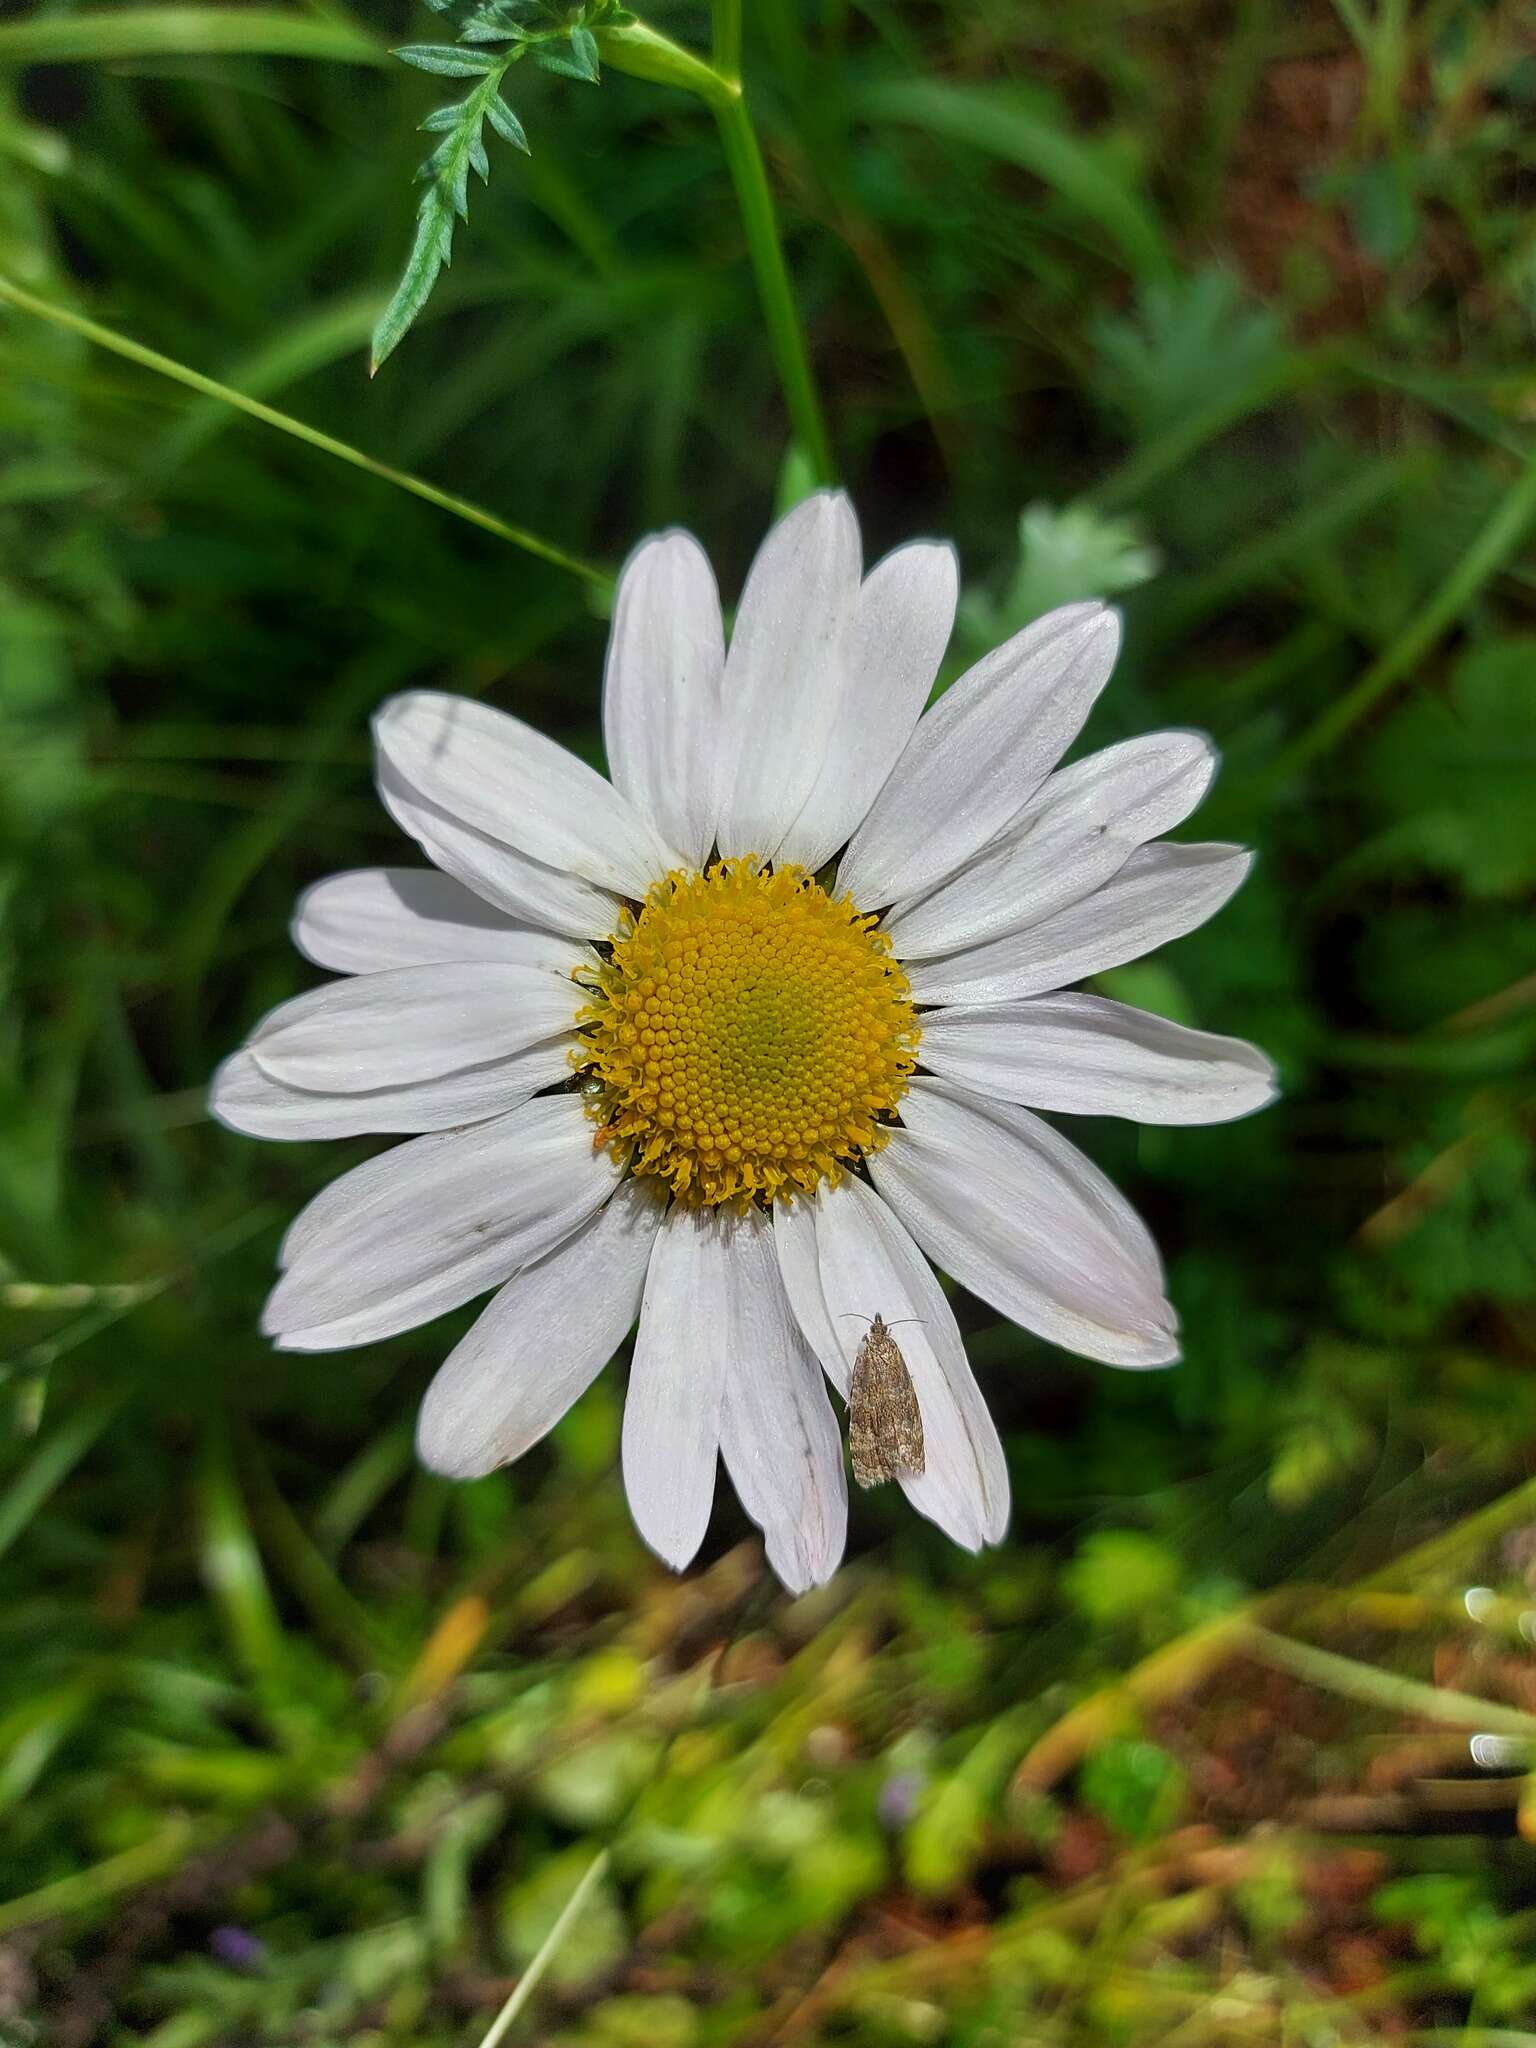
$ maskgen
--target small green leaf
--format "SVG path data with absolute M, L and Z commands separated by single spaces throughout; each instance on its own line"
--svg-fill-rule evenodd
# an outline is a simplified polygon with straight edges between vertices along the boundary
M 468 77 L 483 76 L 497 66 L 498 60 L 490 53 L 456 46 L 424 44 L 398 47 L 393 52 L 401 61 L 431 74 L 452 77 Z
M 459 102 L 435 110 L 418 124 L 420 132 L 439 133 L 457 128 L 465 116 L 465 103 Z
M 1085 501 L 1056 508 L 1042 500 L 1026 507 L 1019 521 L 1019 567 L 998 603 L 977 594 L 968 594 L 961 614 L 966 628 L 977 640 L 993 646 L 1054 607 L 1089 597 L 1110 598 L 1143 583 L 1158 572 L 1161 558 L 1134 519 L 1105 515 Z
M 1083 1803 L 1118 1833 L 1132 1841 L 1146 1842 L 1168 1832 L 1179 1821 L 1188 1795 L 1185 1774 L 1175 1758 L 1156 1744 L 1142 1740 L 1111 1740 L 1095 1751 L 1085 1762 L 1079 1783 Z
M 1179 1588 L 1180 1568 L 1177 1556 L 1156 1539 L 1135 1530 L 1108 1529 L 1089 1533 L 1062 1572 L 1062 1589 L 1069 1603 L 1096 1626 L 1110 1626 L 1142 1616 L 1168 1601 Z
M 509 144 L 526 153 L 530 153 L 530 147 L 522 123 L 507 103 L 498 95 L 487 102 L 486 113 L 496 134 Z
M 412 248 L 397 289 L 377 324 L 372 337 L 370 375 L 375 374 L 406 333 L 428 299 L 442 267 L 451 252 L 452 219 L 436 190 L 424 196 Z
M 570 42 L 573 56 L 577 64 L 586 68 L 584 74 L 594 83 L 599 82 L 600 72 L 598 46 L 590 30 L 579 23 L 570 30 Z
M 1398 832 L 1403 851 L 1426 870 L 1456 877 L 1470 896 L 1519 900 L 1536 884 L 1536 806 L 1530 802 L 1531 765 L 1536 756 L 1536 638 L 1525 636 L 1484 640 L 1461 655 L 1444 686 L 1413 695 L 1377 736 L 1365 755 L 1359 782 L 1362 800 Z
M 1390 160 L 1363 167 L 1353 178 L 1353 191 L 1349 194 L 1354 228 L 1358 241 L 1375 263 L 1386 269 L 1402 263 L 1412 251 L 1420 229 L 1414 194 L 1402 169 Z
M 553 74 L 592 84 L 598 81 L 596 71 L 584 69 L 574 59 L 556 51 L 537 48 L 533 53 L 535 62 L 543 69 Z

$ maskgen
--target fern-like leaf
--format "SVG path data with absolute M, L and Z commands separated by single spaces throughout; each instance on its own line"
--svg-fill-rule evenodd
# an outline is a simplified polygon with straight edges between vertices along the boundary
M 394 52 L 404 63 L 431 75 L 475 81 L 464 99 L 430 112 L 420 124 L 423 131 L 440 138 L 417 173 L 426 185 L 418 206 L 416 231 L 402 276 L 372 335 L 370 374 L 376 373 L 421 313 L 443 269 L 451 262 L 456 221 L 468 219 L 469 173 L 488 183 L 491 167 L 483 133 L 486 121 L 503 143 L 527 153 L 530 145 L 521 122 L 501 94 L 509 67 L 529 55 L 545 68 L 584 82 L 599 82 L 599 51 L 592 27 L 631 18 L 617 0 L 587 0 L 575 11 L 561 0 L 426 0 L 434 13 L 456 26 L 458 41 L 407 45 Z

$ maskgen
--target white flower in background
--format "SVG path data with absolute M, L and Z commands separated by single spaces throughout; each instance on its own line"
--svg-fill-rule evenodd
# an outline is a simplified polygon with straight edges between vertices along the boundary
M 847 1509 L 842 1442 L 822 1374 L 843 1395 L 869 1317 L 895 1325 L 921 1413 L 925 1469 L 900 1481 L 915 1506 L 970 1550 L 1001 1539 L 1010 1513 L 1004 1455 L 930 1259 L 1007 1317 L 1056 1344 L 1119 1367 L 1163 1366 L 1177 1358 L 1177 1323 L 1151 1236 L 1112 1184 L 1035 1110 L 1201 1124 L 1241 1116 L 1272 1099 L 1274 1070 L 1258 1051 L 1092 995 L 1055 992 L 1196 928 L 1231 897 L 1250 861 L 1238 847 L 1161 841 L 1203 798 L 1217 761 L 1203 735 L 1163 731 L 1058 767 L 1111 673 L 1117 618 L 1097 602 L 1052 611 L 975 665 L 923 716 L 954 617 L 957 566 L 948 546 L 914 542 L 862 575 L 858 523 L 844 495 L 818 494 L 780 521 L 755 558 L 727 652 L 715 582 L 698 543 L 675 530 L 644 542 L 622 573 L 609 645 L 602 711 L 612 782 L 513 717 L 460 697 L 415 690 L 387 701 L 376 719 L 380 795 L 435 866 L 342 873 L 305 893 L 293 929 L 307 957 L 346 976 L 279 1007 L 219 1072 L 213 1108 L 233 1128 L 272 1139 L 423 1132 L 332 1182 L 289 1228 L 263 1325 L 282 1348 L 318 1352 L 388 1337 L 500 1289 L 431 1383 L 417 1437 L 428 1466 L 467 1479 L 517 1458 L 558 1422 L 639 1320 L 622 1431 L 624 1480 L 641 1536 L 674 1569 L 694 1557 L 710 1515 L 718 1453 L 792 1591 L 825 1581 L 843 1553 Z

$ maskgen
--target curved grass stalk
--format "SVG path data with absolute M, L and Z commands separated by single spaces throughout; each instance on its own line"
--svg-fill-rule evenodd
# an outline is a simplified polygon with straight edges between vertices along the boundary
M 40 297 L 0 274 L 0 303 L 79 335 L 93 344 L 227 405 L 364 472 L 389 483 L 606 592 L 614 582 L 610 572 L 461 497 L 373 457 L 347 443 L 69 309 Z
M 565 1937 L 608 1867 L 611 1852 L 605 1848 L 599 1852 L 582 1876 L 532 1960 L 480 2043 L 478 2048 L 497 2048 L 527 2004 Z

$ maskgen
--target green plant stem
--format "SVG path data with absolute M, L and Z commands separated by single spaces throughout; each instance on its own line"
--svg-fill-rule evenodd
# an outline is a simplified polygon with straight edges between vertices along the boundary
M 0 302 L 78 335 L 112 353 L 244 413 L 351 466 L 383 480 L 606 592 L 613 584 L 612 574 L 463 498 L 380 461 L 326 433 L 68 309 L 33 294 L 6 277 L 0 275 Z
M 569 1929 L 573 1925 L 591 1893 L 606 1871 L 611 1853 L 604 1848 L 596 1856 L 578 1883 L 540 1947 L 481 2042 L 478 2048 L 497 2048 L 531 1997 Z
M 1460 617 L 1486 582 L 1502 567 L 1521 542 L 1536 515 L 1536 456 L 1532 456 L 1467 550 L 1431 598 L 1383 650 L 1348 691 L 1341 696 L 1284 753 L 1274 767 L 1275 780 L 1283 779 L 1326 752 L 1375 707 L 1382 697 L 1420 662 Z
M 1536 1737 L 1536 1716 L 1505 1704 L 1416 1680 L 1286 1637 L 1254 1624 L 1245 1631 L 1239 1646 L 1264 1663 L 1343 1696 L 1458 1727 L 1506 1733 L 1529 1742 Z
M 693 93 L 713 111 L 735 191 L 776 369 L 794 434 L 820 483 L 837 481 L 830 442 L 789 277 L 763 157 L 738 75 L 741 25 L 739 0 L 715 0 L 715 62 L 711 65 L 639 22 L 602 32 L 598 39 L 602 58 L 617 70 Z
M 734 83 L 740 83 L 743 34 L 741 0 L 712 0 L 713 67 L 720 76 Z
M 761 151 L 744 97 L 740 96 L 713 109 L 736 194 L 776 366 L 794 434 L 820 483 L 833 483 L 837 478 L 829 440 L 790 283 Z

